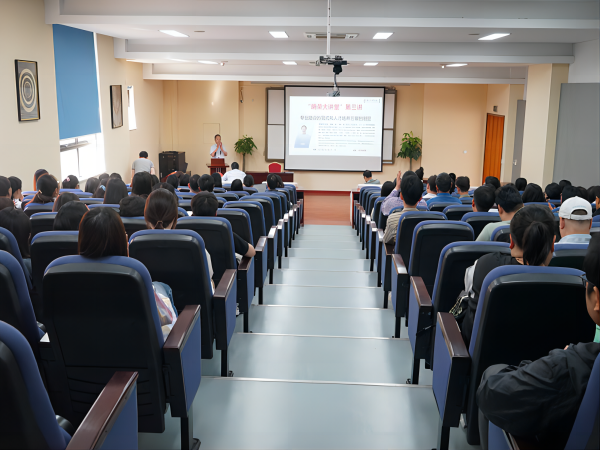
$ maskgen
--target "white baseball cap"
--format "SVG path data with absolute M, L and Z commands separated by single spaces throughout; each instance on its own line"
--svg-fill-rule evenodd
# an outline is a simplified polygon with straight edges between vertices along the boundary
M 559 210 L 559 217 L 566 219 L 583 221 L 592 219 L 592 211 L 591 204 L 586 200 L 579 197 L 571 197 L 562 203 Z M 585 214 L 581 213 L 585 212 Z

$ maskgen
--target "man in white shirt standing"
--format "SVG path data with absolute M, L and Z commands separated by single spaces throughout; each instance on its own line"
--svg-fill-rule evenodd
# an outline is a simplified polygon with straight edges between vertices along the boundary
M 231 170 L 225 173 L 222 178 L 222 182 L 225 183 L 231 183 L 233 180 L 238 179 L 243 182 L 244 179 L 246 175 L 243 171 L 239 170 L 239 165 L 236 161 L 231 164 Z
M 227 157 L 227 151 L 226 151 L 224 146 L 221 141 L 221 137 L 218 133 L 216 136 L 215 134 L 215 142 L 216 143 L 211 146 L 210 154 L 212 158 L 225 158 L 226 155 Z

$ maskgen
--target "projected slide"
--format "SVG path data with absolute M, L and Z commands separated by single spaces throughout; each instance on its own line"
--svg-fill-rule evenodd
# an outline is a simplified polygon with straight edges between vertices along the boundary
M 287 118 L 288 138 L 288 151 L 290 156 L 348 156 L 381 157 L 382 140 L 383 102 L 382 97 L 357 97 L 289 96 L 289 114 Z

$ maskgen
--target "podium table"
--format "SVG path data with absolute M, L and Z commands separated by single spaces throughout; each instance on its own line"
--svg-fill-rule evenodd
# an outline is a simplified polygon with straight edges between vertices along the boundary
M 210 169 L 210 174 L 217 173 L 224 174 L 229 166 L 229 165 L 225 164 L 225 162 L 223 158 L 211 158 L 211 163 L 206 166 Z

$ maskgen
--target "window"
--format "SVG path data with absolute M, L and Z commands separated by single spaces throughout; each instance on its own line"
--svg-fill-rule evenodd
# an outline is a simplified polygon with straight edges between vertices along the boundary
M 135 110 L 134 97 L 134 86 L 127 86 L 128 102 L 128 112 L 129 126 L 129 130 L 133 130 L 137 129 Z
M 81 180 L 97 175 L 105 171 L 104 155 L 103 148 L 103 135 L 100 133 L 79 137 L 60 140 L 61 177 L 63 179 L 70 175 L 75 175 Z

